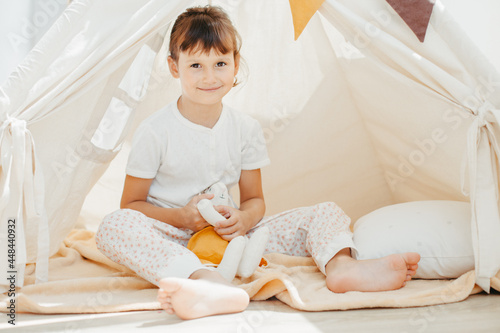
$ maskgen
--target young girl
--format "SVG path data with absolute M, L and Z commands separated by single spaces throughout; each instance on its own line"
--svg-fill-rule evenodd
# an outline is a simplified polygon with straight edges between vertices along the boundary
M 174 313 L 184 319 L 244 311 L 249 302 L 249 297 L 242 289 L 228 283 L 218 273 L 203 266 L 195 255 L 185 247 L 192 234 L 209 225 L 198 212 L 196 205 L 203 198 L 211 199 L 212 195 L 199 193 L 220 180 L 229 188 L 237 183 L 240 191 L 240 208 L 217 206 L 217 210 L 229 219 L 217 223 L 215 231 L 225 239 L 230 240 L 239 235 L 250 235 L 262 226 L 267 226 L 272 232 L 265 252 L 276 252 L 299 256 L 312 256 L 321 272 L 325 273 L 327 286 L 332 292 L 390 290 L 402 287 L 416 272 L 419 255 L 415 253 L 396 254 L 376 260 L 356 261 L 350 256 L 353 245 L 349 219 L 339 207 L 332 203 L 324 203 L 312 207 L 296 209 L 263 219 L 265 210 L 260 169 L 269 162 L 261 128 L 257 121 L 228 107 L 221 101 L 234 85 L 240 58 L 240 40 L 237 32 L 224 12 L 216 7 L 190 8 L 178 17 L 171 32 L 169 66 L 172 76 L 181 80 L 182 94 L 178 100 L 155 113 L 143 122 L 135 134 L 126 171 L 126 177 L 121 203 L 121 209 L 105 217 L 96 235 L 97 247 L 113 261 L 125 265 L 147 280 L 159 286 L 158 299 L 167 313 Z

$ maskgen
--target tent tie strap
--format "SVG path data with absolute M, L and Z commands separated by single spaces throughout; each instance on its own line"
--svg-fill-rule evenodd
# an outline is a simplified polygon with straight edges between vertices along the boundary
M 494 105 L 490 102 L 486 101 L 477 109 L 477 113 L 476 117 L 478 118 L 479 123 L 478 125 L 482 127 L 490 125 L 493 123 L 496 123 L 500 125 L 500 110 L 497 110 Z
M 36 270 L 36 282 L 48 282 L 49 234 L 49 227 L 45 207 L 45 197 L 44 180 L 42 172 L 42 167 L 35 153 L 35 145 L 34 140 L 25 120 L 15 118 L 6 114 L 3 122 L 0 127 L 0 161 L 1 171 L 0 186 L 2 190 L 0 198 L 1 231 L 7 239 L 10 245 L 15 245 L 15 251 L 6 264 L 7 269 L 0 274 L 7 274 L 7 271 L 13 271 L 17 273 L 16 286 L 22 287 L 24 283 L 24 274 L 26 265 L 28 261 L 28 249 L 27 244 L 31 244 L 35 241 L 26 237 L 27 232 L 32 236 L 37 235 Z
M 469 167 L 469 176 L 472 176 L 471 170 L 475 176 L 476 172 L 474 166 L 477 161 L 477 152 L 479 145 L 480 137 L 480 133 L 484 127 L 484 129 L 491 145 L 492 151 L 500 162 L 500 147 L 496 136 L 500 134 L 500 110 L 496 109 L 494 105 L 488 101 L 486 101 L 478 107 L 476 112 L 472 112 L 474 119 L 468 130 L 467 137 L 467 149 L 462 160 L 461 173 L 461 187 L 463 195 L 470 196 L 470 190 L 467 190 L 466 182 L 467 176 L 467 167 Z M 498 187 L 496 191 L 498 199 Z M 474 186 L 471 182 L 469 187 Z
M 490 101 L 486 101 L 472 112 L 474 118 L 467 132 L 467 147 L 462 164 L 462 193 L 470 196 L 471 208 L 471 230 L 473 238 L 473 245 L 475 257 L 476 282 L 485 292 L 490 290 L 490 277 L 495 275 L 500 268 L 497 262 L 493 262 L 497 256 L 492 254 L 500 253 L 500 243 L 492 240 L 491 233 L 500 234 L 500 216 L 497 203 L 499 194 L 497 162 L 500 158 L 500 148 L 496 137 L 500 137 L 500 111 Z M 469 189 L 467 192 L 465 184 L 465 179 L 469 180 Z

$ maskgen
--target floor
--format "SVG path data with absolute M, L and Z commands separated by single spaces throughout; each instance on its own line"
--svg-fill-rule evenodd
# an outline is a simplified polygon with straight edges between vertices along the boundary
M 47 315 L 17 314 L 15 328 L 4 321 L 0 324 L 0 330 L 7 329 L 13 332 L 64 332 L 68 333 L 85 332 L 185 332 L 241 332 L 264 332 L 281 333 L 277 330 L 292 332 L 310 333 L 319 332 L 392 332 L 405 333 L 420 332 L 500 332 L 500 292 L 493 292 L 489 295 L 484 293 L 471 296 L 463 302 L 417 308 L 385 309 L 366 309 L 343 311 L 313 312 L 303 312 L 295 310 L 275 299 L 252 302 L 245 312 L 236 314 L 216 316 L 187 321 L 183 321 L 172 315 L 168 315 L 161 311 L 142 311 L 121 313 L 83 315 Z

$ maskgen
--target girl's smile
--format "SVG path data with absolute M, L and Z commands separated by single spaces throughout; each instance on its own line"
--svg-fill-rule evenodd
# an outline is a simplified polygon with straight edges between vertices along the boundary
M 220 87 L 208 88 L 197 88 L 200 90 L 207 92 L 214 92 L 221 88 L 223 86 L 218 86 Z

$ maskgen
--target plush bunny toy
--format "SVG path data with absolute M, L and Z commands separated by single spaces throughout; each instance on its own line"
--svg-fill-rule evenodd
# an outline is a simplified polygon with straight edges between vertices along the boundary
M 246 236 L 239 236 L 233 239 L 229 242 L 221 238 L 214 230 L 213 226 L 217 222 L 225 219 L 225 217 L 218 213 L 213 206 L 221 205 L 232 206 L 232 201 L 224 184 L 220 182 L 208 188 L 204 193 L 214 193 L 214 198 L 210 200 L 206 199 L 201 200 L 197 206 L 200 213 L 211 226 L 204 229 L 196 233 L 190 240 L 187 247 L 196 254 L 203 263 L 214 266 L 217 266 L 216 270 L 228 281 L 232 281 L 236 275 L 245 278 L 251 276 L 259 265 L 267 266 L 267 262 L 262 257 L 267 242 L 269 237 L 269 229 L 266 227 L 260 228 L 249 238 Z

